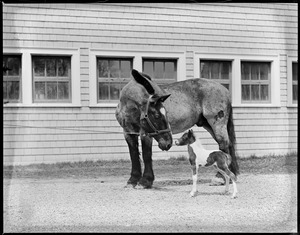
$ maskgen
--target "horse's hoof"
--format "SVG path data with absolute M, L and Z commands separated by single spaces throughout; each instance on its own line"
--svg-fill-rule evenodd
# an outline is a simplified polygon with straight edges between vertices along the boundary
M 232 199 L 236 199 L 238 197 L 236 195 L 232 195 L 231 198 Z
M 138 187 L 139 186 L 144 189 L 151 189 L 152 187 L 153 181 L 150 181 L 145 178 L 141 178 L 138 183 Z
M 196 192 L 195 191 L 191 191 L 190 193 L 190 197 L 194 197 L 196 194 Z
M 135 183 L 135 185 L 133 184 L 128 183 L 128 184 L 123 187 L 126 189 L 135 189 L 136 185 Z
M 136 187 L 134 188 L 139 189 L 151 189 L 152 187 L 152 185 L 143 185 L 139 183 L 138 183 Z

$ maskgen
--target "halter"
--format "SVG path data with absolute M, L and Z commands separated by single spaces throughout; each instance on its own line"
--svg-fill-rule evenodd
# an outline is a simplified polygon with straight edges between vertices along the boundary
M 146 110 L 145 113 L 142 113 L 140 119 L 141 120 L 145 119 L 151 128 L 153 132 L 149 133 L 145 133 L 145 135 L 147 135 L 151 137 L 154 136 L 164 133 L 169 132 L 171 133 L 171 129 L 170 129 L 168 124 L 168 128 L 163 130 L 157 130 L 156 128 L 151 121 L 148 116 L 148 112 L 150 101 L 152 97 L 152 95 L 148 98 L 146 106 Z M 167 117 L 166 118 L 167 120 Z

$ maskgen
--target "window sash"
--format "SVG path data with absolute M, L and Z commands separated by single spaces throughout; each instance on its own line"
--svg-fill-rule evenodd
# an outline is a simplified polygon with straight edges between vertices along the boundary
M 71 57 L 67 56 L 32 56 L 32 65 L 33 87 L 33 101 L 36 103 L 59 103 L 66 102 L 71 103 L 71 89 L 72 91 L 71 82 Z M 51 60 L 49 59 L 55 60 L 55 70 L 56 76 L 48 76 L 47 69 L 47 64 L 45 61 L 44 68 L 44 76 L 36 75 L 35 72 L 36 60 L 40 59 Z M 67 66 L 67 76 L 59 76 L 59 71 L 58 60 L 60 59 L 64 59 L 68 61 Z M 44 93 L 40 93 L 37 86 L 40 83 L 44 83 Z M 48 91 L 51 90 L 51 84 L 52 86 L 52 90 L 56 93 L 55 97 L 51 97 L 51 92 Z M 60 99 L 60 95 L 61 91 L 63 94 L 67 93 L 67 97 L 61 98 Z M 64 86 L 58 83 L 68 83 Z M 67 92 L 64 92 L 64 88 L 67 88 Z M 57 84 L 54 86 L 52 85 Z
M 230 92 L 231 94 L 231 89 L 232 71 L 232 61 L 224 60 L 222 60 L 200 59 L 200 77 L 215 81 L 221 84 L 227 88 L 225 85 L 228 85 L 228 89 Z M 227 63 L 229 65 L 228 72 L 228 79 L 226 79 L 222 78 L 222 71 L 221 66 L 223 66 L 223 63 Z M 212 78 L 213 69 L 213 65 L 217 65 L 216 64 L 218 65 L 218 78 Z M 205 65 L 203 64 L 206 63 L 208 67 L 208 77 L 204 76 L 204 75 L 202 72 L 202 71 L 201 67 Z
M 118 57 L 97 57 L 97 64 L 96 62 L 97 70 L 97 102 L 117 102 L 115 101 L 119 99 L 121 89 L 131 80 L 131 71 L 133 67 L 133 60 L 131 57 L 127 58 L 127 57 L 122 58 Z M 127 77 L 122 77 L 122 68 L 122 62 L 125 63 L 125 62 L 129 62 L 129 72 Z M 104 74 L 100 71 L 100 61 L 105 61 L 107 62 L 106 67 L 107 65 L 107 76 L 100 76 Z M 119 76 L 112 76 L 113 72 L 111 70 L 112 66 L 112 61 L 116 62 L 117 60 L 118 64 L 118 67 L 117 72 L 113 73 L 116 75 L 116 74 Z M 126 63 L 125 65 L 124 66 L 126 67 Z M 100 94 L 103 93 L 103 95 Z M 126 75 L 126 70 L 125 73 Z
M 292 96 L 292 102 L 295 104 L 299 103 L 298 102 L 298 62 L 292 62 L 292 92 L 291 90 Z
M 10 68 L 10 66 L 8 66 L 8 58 L 16 58 L 18 59 L 18 63 L 19 65 L 17 69 L 18 69 L 18 75 L 12 75 L 8 74 L 12 72 L 9 71 L 3 72 L 3 100 L 8 101 L 11 103 L 17 103 L 21 102 L 22 98 L 21 94 L 22 88 L 22 62 L 21 55 L 13 55 L 5 54 L 7 55 L 3 55 L 3 67 L 5 64 L 5 66 Z M 11 85 L 17 82 L 18 84 L 18 89 L 17 93 L 7 89 L 9 89 L 7 85 L 9 83 L 11 83 Z M 17 96 L 16 98 L 10 97 L 10 95 Z
M 173 83 L 177 81 L 177 72 L 178 74 L 177 67 L 178 67 L 177 63 L 178 63 L 177 59 L 167 58 L 168 59 L 160 58 L 143 58 L 142 61 L 142 72 L 150 76 L 152 80 L 156 82 L 159 86 L 163 86 L 163 87 L 169 84 Z M 170 63 L 169 66 L 172 64 L 172 71 L 167 71 L 167 63 Z M 146 68 L 146 63 L 147 63 L 152 66 L 151 67 L 151 71 L 146 71 L 150 68 Z M 162 66 L 158 67 L 159 64 L 162 64 Z M 156 75 L 160 73 L 160 76 Z M 172 74 L 171 76 L 169 75 Z
M 271 101 L 271 63 L 269 62 L 255 62 L 241 61 L 241 99 L 242 103 L 270 103 Z M 262 79 L 261 72 L 261 67 L 263 66 L 267 66 L 267 79 Z M 267 99 L 264 98 L 262 90 L 266 85 L 267 87 Z M 244 73 L 243 66 L 246 67 L 247 64 L 249 71 L 249 73 Z M 243 90 L 244 92 L 246 91 L 245 87 L 249 87 L 249 93 L 247 94 L 243 94 Z M 258 86 L 258 92 L 254 92 L 254 88 Z M 255 73 L 254 74 L 253 70 L 256 69 Z M 257 75 L 256 77 L 253 75 Z M 254 66 L 256 65 L 257 67 Z

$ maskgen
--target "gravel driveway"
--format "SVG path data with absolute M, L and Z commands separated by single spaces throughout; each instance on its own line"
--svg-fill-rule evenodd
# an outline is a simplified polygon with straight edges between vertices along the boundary
M 296 193 L 297 189 L 297 174 L 279 174 L 259 175 L 248 174 L 239 176 L 238 187 L 238 199 L 231 199 L 229 195 L 223 195 L 224 186 L 210 186 L 206 183 L 199 183 L 197 196 L 193 198 L 188 197 L 192 185 L 175 185 L 159 184 L 165 180 L 161 178 L 156 180 L 152 189 L 129 189 L 123 188 L 127 178 L 114 177 L 97 179 L 72 179 L 46 180 L 20 179 L 4 180 L 4 232 L 138 232 L 297 232 L 297 221 L 296 217 L 297 205 Z M 229 189 L 232 191 L 232 184 Z

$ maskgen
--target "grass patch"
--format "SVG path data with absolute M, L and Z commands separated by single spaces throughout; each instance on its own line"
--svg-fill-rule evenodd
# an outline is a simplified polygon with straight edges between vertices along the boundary
M 60 178 L 94 178 L 116 176 L 121 176 L 129 177 L 131 168 L 131 163 L 129 159 L 127 160 L 116 160 L 108 161 L 104 160 L 92 161 L 65 162 L 49 164 L 33 164 L 25 166 L 20 165 L 14 166 L 3 166 L 3 174 L 4 178 L 43 178 L 47 179 Z M 241 174 L 249 173 L 254 174 L 294 173 L 297 173 L 297 153 L 291 153 L 284 155 L 268 155 L 260 157 L 252 155 L 247 158 L 238 158 Z M 153 166 L 155 175 L 159 175 L 172 178 L 175 177 L 179 177 L 190 173 L 190 165 L 187 157 L 183 156 L 173 157 L 166 160 L 153 160 Z M 201 168 L 201 172 L 212 172 L 212 168 Z

